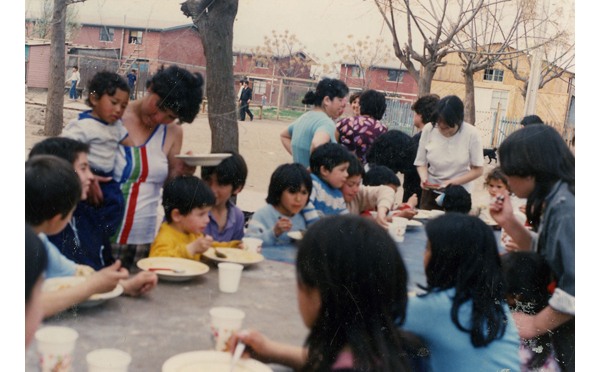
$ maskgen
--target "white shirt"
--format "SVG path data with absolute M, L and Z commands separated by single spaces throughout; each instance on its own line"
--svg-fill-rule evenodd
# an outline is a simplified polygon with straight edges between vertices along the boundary
M 436 125 L 435 129 L 430 122 L 423 127 L 417 154 L 414 164 L 416 166 L 427 166 L 429 163 L 428 174 L 428 182 L 434 184 L 441 184 L 446 181 L 463 175 L 469 172 L 473 166 L 484 166 L 483 149 L 479 132 L 473 125 L 463 122 L 460 126 L 459 130 L 453 135 L 448 138 L 442 135 Z M 473 193 L 474 186 L 473 181 L 461 185 L 470 193 Z
M 68 80 L 69 81 L 77 81 L 77 84 L 80 80 L 80 75 L 79 71 L 74 71 L 71 76 Z

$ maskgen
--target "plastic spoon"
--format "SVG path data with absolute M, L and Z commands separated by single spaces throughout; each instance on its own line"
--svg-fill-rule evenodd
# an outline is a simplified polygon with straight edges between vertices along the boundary
M 235 368 L 235 366 L 239 360 L 245 349 L 246 345 L 242 342 L 238 341 L 233 355 L 230 370 L 230 372 L 234 372 Z

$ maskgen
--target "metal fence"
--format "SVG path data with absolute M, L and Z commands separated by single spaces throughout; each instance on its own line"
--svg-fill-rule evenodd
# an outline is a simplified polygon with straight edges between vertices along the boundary
M 520 124 L 522 117 L 517 118 L 515 117 L 504 117 L 500 119 L 497 128 L 494 121 L 494 126 L 492 140 L 491 144 L 496 144 L 493 146 L 499 147 L 502 142 L 512 133 L 521 128 Z M 571 146 L 575 131 L 575 127 L 574 123 L 560 123 L 548 122 L 544 124 L 551 126 L 558 131 L 568 145 Z
M 400 130 L 411 136 L 416 133 L 416 130 L 413 123 L 413 112 L 411 109 L 411 104 L 394 99 L 386 99 L 386 110 L 381 122 L 385 124 L 390 130 Z

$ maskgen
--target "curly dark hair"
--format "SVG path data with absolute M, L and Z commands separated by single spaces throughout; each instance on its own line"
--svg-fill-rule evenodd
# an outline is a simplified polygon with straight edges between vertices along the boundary
M 435 115 L 437 104 L 440 99 L 439 95 L 435 94 L 427 94 L 420 98 L 412 104 L 411 109 L 416 113 L 421 115 L 423 124 L 428 124 L 426 123 L 432 122 Z
M 101 71 L 94 75 L 88 86 L 89 95 L 85 102 L 88 106 L 93 107 L 89 96 L 94 95 L 99 99 L 106 94 L 113 96 L 118 88 L 119 89 L 128 93 L 130 92 L 130 87 L 123 77 L 113 72 L 105 71 Z
M 159 96 L 160 100 L 158 106 L 163 109 L 170 109 L 178 118 L 180 122 L 192 122 L 198 113 L 203 97 L 203 89 L 204 79 L 200 73 L 192 73 L 185 69 L 175 65 L 173 65 L 165 69 L 163 65 L 152 78 L 149 85 L 151 91 Z

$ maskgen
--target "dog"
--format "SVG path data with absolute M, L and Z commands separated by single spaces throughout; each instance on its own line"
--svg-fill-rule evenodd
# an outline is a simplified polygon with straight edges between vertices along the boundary
M 490 164 L 492 160 L 495 160 L 496 164 L 498 162 L 496 154 L 497 147 L 492 149 L 483 149 L 484 159 L 486 155 L 487 156 L 489 160 L 488 164 Z

